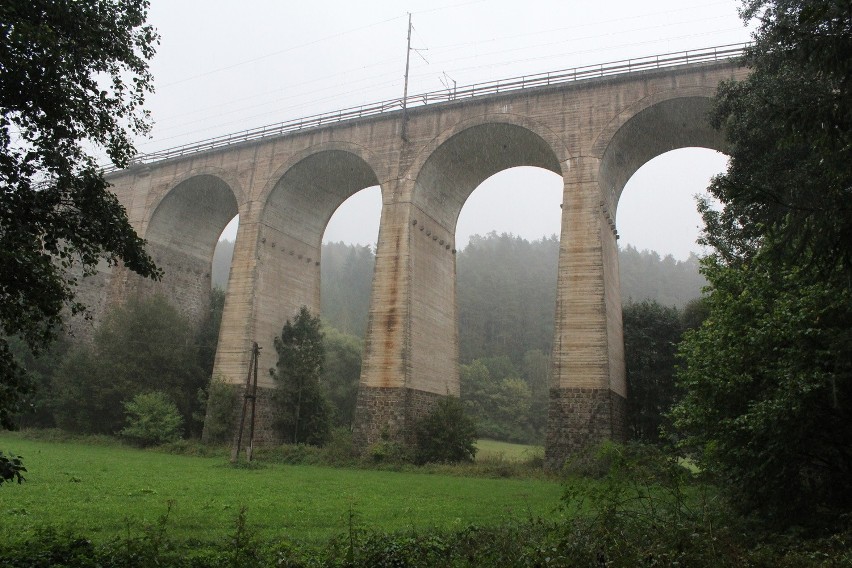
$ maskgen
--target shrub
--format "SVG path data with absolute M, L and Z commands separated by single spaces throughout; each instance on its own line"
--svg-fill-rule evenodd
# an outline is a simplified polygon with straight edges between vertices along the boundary
M 127 415 L 127 426 L 120 431 L 120 435 L 143 447 L 177 441 L 181 436 L 182 419 L 175 404 L 163 392 L 152 392 L 137 395 L 132 399 L 124 404 L 125 411 Z
M 203 436 L 205 442 L 215 444 L 229 441 L 235 430 L 236 387 L 227 383 L 220 377 L 214 377 L 210 382 L 207 389 L 199 392 L 199 398 L 203 400 L 205 410 Z
M 430 413 L 415 424 L 416 445 L 415 454 L 416 463 L 421 464 L 432 462 L 442 463 L 473 462 L 477 450 L 475 444 L 477 437 L 476 426 L 472 419 L 465 415 L 463 405 L 459 398 L 452 396 L 444 396 L 436 403 Z
M 570 467 L 570 473 L 595 478 L 594 482 L 574 478 L 567 484 L 563 499 L 564 513 L 567 519 L 566 530 L 557 547 L 559 556 L 572 559 L 578 565 L 635 566 L 739 566 L 744 564 L 739 547 L 750 544 L 739 536 L 749 532 L 711 488 L 698 483 L 689 471 L 679 463 L 677 457 L 663 452 L 655 446 L 636 443 L 622 445 L 606 441 Z
M 345 465 L 352 464 L 357 462 L 358 454 L 353 445 L 352 434 L 347 428 L 343 427 L 332 429 L 331 438 L 322 449 L 322 453 L 324 457 L 324 462 L 329 465 Z
M 22 462 L 21 458 L 13 455 L 5 456 L 1 450 L 0 453 L 0 486 L 5 482 L 10 482 L 17 481 L 18 484 L 25 480 L 21 473 L 27 471 Z
M 409 464 L 413 459 L 411 451 L 403 443 L 387 439 L 381 439 L 368 447 L 365 456 L 372 462 L 376 464 L 390 464 L 394 465 Z

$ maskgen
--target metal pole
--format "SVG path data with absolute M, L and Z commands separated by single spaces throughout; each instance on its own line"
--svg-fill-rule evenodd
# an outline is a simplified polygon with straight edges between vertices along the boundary
M 407 102 L 408 80 L 409 74 L 411 34 L 412 27 L 411 22 L 411 14 L 409 11 L 408 26 L 408 30 L 405 73 L 404 84 L 404 91 L 402 109 L 403 107 L 403 118 L 401 138 L 407 142 L 407 122 L 408 118 L 407 113 Z

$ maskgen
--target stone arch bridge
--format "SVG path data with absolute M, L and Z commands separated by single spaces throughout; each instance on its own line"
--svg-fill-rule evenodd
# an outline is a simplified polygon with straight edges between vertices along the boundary
M 533 165 L 560 174 L 564 183 L 546 456 L 549 466 L 558 466 L 571 452 L 600 439 L 624 437 L 626 393 L 615 220 L 620 194 L 628 179 L 644 162 L 672 149 L 693 146 L 724 150 L 723 137 L 709 126 L 704 115 L 720 81 L 742 77 L 748 72 L 737 63 L 740 46 L 622 62 L 412 97 L 407 109 L 388 110 L 386 104 L 316 117 L 170 151 L 108 176 L 132 223 L 165 273 L 162 283 L 145 282 L 123 269 L 101 272 L 88 303 L 96 309 L 156 286 L 197 319 L 208 306 L 212 254 L 220 233 L 236 213 L 240 219 L 213 373 L 234 384 L 244 384 L 253 340 L 261 346 L 259 411 L 261 436 L 272 436 L 266 409 L 272 381 L 265 370 L 276 365 L 273 338 L 303 304 L 316 313 L 320 305 L 321 239 L 328 220 L 340 204 L 359 190 L 376 185 L 381 187 L 382 208 L 368 325 L 356 414 L 355 441 L 362 448 L 384 436 L 410 441 L 410 426 L 438 396 L 459 393 L 455 244 L 456 221 L 466 199 L 482 181 L 503 169 Z

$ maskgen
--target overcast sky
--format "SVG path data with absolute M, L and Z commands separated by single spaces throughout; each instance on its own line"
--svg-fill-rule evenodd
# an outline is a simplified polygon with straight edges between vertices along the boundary
M 749 31 L 738 18 L 736 0 L 558 1 L 532 0 L 329 1 L 237 0 L 152 0 L 149 19 L 162 35 L 158 53 L 151 64 L 157 92 L 147 100 L 156 124 L 151 139 L 137 142 L 140 152 L 154 151 L 267 124 L 403 96 L 408 14 L 412 12 L 413 28 L 409 94 L 441 89 L 454 82 L 461 85 L 630 58 L 749 41 Z M 696 247 L 699 221 L 692 196 L 705 190 L 709 177 L 725 169 L 725 157 L 708 150 L 690 149 L 672 152 L 647 163 L 630 181 L 619 205 L 617 224 L 622 243 L 684 258 Z M 462 248 L 472 233 L 509 232 L 533 239 L 559 232 L 561 180 L 551 172 L 519 167 L 496 175 L 477 188 L 461 212 L 456 243 Z M 326 240 L 373 244 L 377 236 L 380 201 L 377 188 L 360 192 L 338 209 L 325 235 Z

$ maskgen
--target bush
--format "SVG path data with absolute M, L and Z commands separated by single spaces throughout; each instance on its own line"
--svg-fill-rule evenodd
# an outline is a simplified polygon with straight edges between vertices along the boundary
M 21 473 L 27 471 L 22 462 L 21 457 L 12 455 L 6 456 L 0 450 L 0 486 L 5 482 L 10 482 L 17 481 L 18 484 L 25 480 Z
M 127 426 L 120 431 L 120 435 L 143 447 L 176 441 L 181 437 L 182 419 L 175 404 L 163 392 L 152 392 L 137 395 L 132 399 L 124 404 L 125 411 L 127 415 Z
M 235 431 L 236 386 L 227 383 L 220 377 L 214 377 L 210 382 L 207 389 L 199 392 L 199 398 L 203 400 L 203 404 L 205 409 L 203 439 L 207 443 L 215 444 L 229 442 Z
M 369 461 L 375 464 L 388 464 L 395 465 L 410 464 L 413 460 L 412 454 L 409 448 L 404 444 L 400 442 L 387 439 L 381 439 L 368 447 L 365 456 Z
M 567 485 L 563 498 L 564 513 L 568 521 L 564 533 L 555 549 L 559 557 L 570 558 L 577 565 L 635 566 L 739 566 L 744 564 L 741 547 L 750 544 L 739 536 L 749 532 L 710 488 L 695 483 L 689 471 L 679 464 L 675 456 L 665 454 L 653 446 L 634 443 L 622 445 L 607 441 L 573 465 L 569 464 L 570 473 L 594 477 L 595 482 L 584 482 L 575 478 Z
M 452 396 L 445 396 L 440 399 L 429 414 L 415 424 L 416 445 L 415 454 L 415 463 L 422 464 L 432 462 L 442 463 L 473 462 L 477 450 L 475 444 L 477 437 L 476 426 L 472 419 L 465 415 L 463 405 L 459 398 Z
M 330 439 L 322 448 L 322 453 L 324 457 L 324 462 L 328 465 L 347 465 L 356 463 L 358 460 L 358 452 L 355 450 L 352 439 L 352 434 L 346 427 L 340 427 L 332 430 Z

